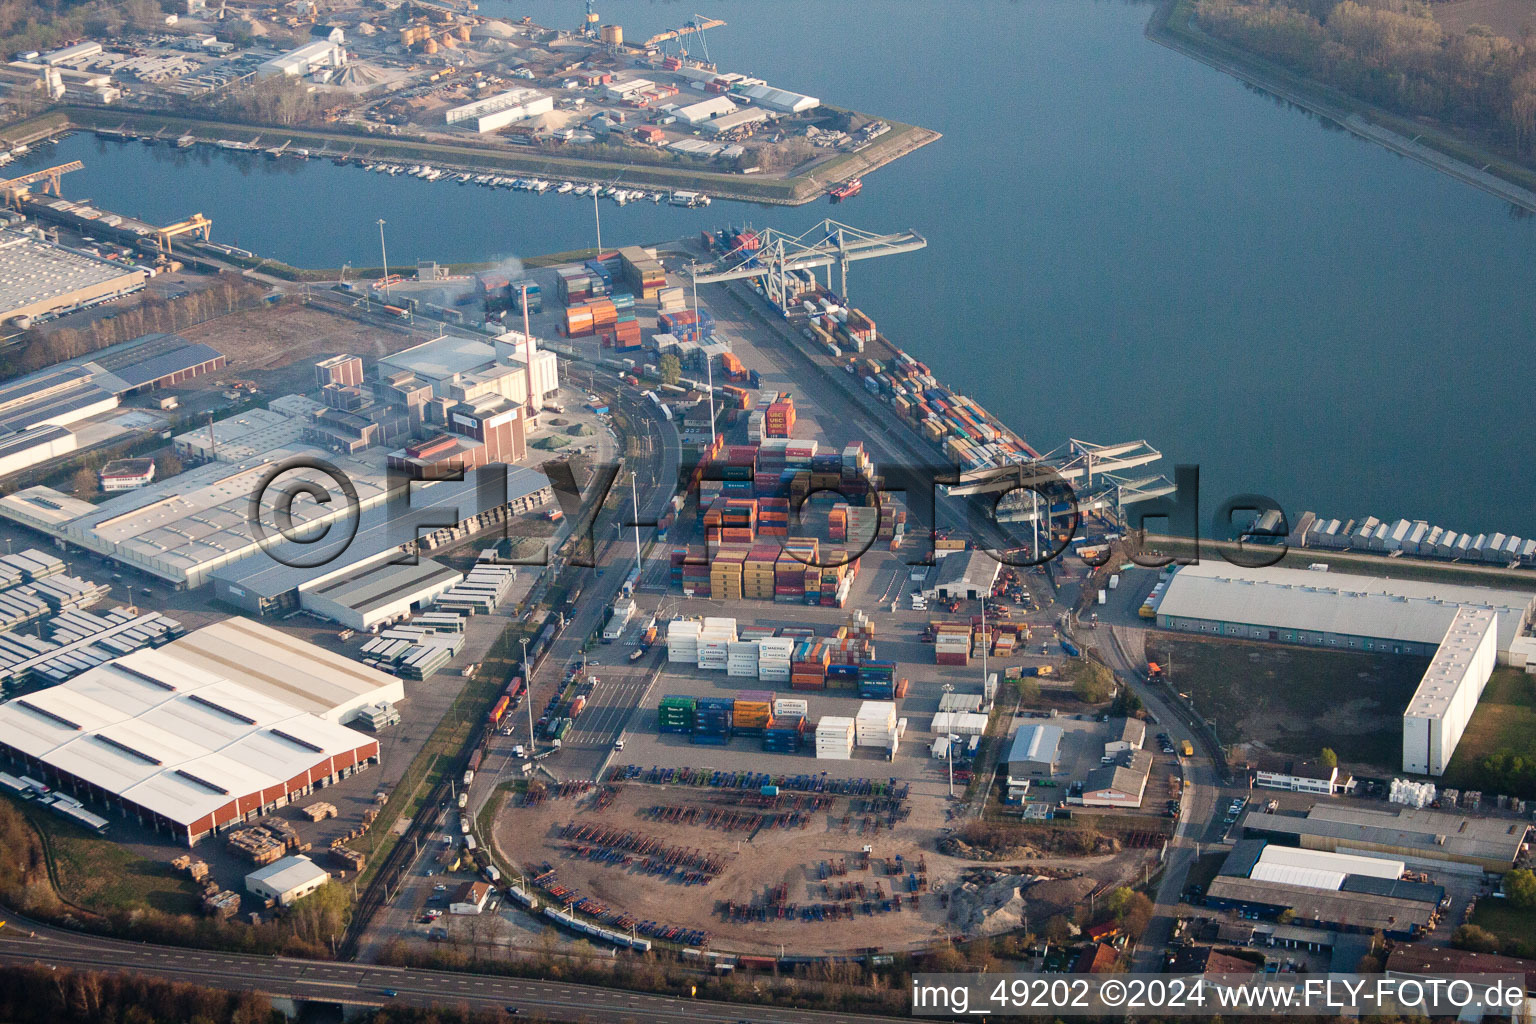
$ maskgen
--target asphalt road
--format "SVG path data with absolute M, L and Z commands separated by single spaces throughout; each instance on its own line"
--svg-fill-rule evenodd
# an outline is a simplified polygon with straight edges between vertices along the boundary
M 675 1024 L 746 1021 L 752 1024 L 835 1024 L 895 1020 L 900 1018 L 751 1006 L 636 993 L 622 990 L 539 980 L 215 952 L 106 939 L 52 928 L 10 916 L 0 933 L 0 962 L 10 967 L 30 964 L 144 975 L 221 989 L 257 991 L 272 997 L 358 1005 L 466 1006 L 482 1011 L 514 1006 L 523 1014 L 550 1019 Z

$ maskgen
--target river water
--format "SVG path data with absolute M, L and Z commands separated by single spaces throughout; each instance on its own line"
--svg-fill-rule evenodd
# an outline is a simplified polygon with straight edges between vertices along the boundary
M 854 202 L 787 209 L 718 202 L 708 210 L 602 203 L 603 238 L 609 245 L 677 237 L 730 221 L 799 230 L 830 214 L 867 230 L 915 229 L 930 241 L 925 251 L 855 265 L 850 296 L 896 341 L 1046 451 L 1073 437 L 1104 443 L 1144 437 L 1174 462 L 1200 465 L 1204 517 L 1231 493 L 1258 491 L 1278 499 L 1289 513 L 1421 518 L 1458 530 L 1536 534 L 1536 477 L 1519 454 L 1536 434 L 1530 363 L 1536 262 L 1529 258 L 1536 226 L 1490 196 L 1354 137 L 1143 37 L 1149 4 L 1083 0 L 979 0 L 947 5 L 891 0 L 777 0 L 702 5 L 731 24 L 706 40 L 717 63 L 836 103 L 937 129 L 945 138 L 872 175 Z M 385 218 L 391 265 L 537 254 L 593 244 L 591 201 L 420 182 L 331 165 L 100 141 L 80 134 L 40 157 L 80 157 L 87 167 L 65 178 L 65 195 L 164 223 L 200 210 L 214 219 L 214 238 L 301 266 L 377 265 L 379 217 Z M 621 21 L 632 40 L 689 19 L 695 8 L 668 2 L 599 3 L 605 21 Z M 483 14 L 530 14 L 540 24 L 575 22 L 581 6 L 569 0 L 482 0 Z

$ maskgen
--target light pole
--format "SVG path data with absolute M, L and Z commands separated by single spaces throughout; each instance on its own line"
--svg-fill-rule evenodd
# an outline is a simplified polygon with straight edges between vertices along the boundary
M 954 737 L 946 732 L 946 758 L 948 762 L 948 796 L 952 799 L 954 795 L 953 788 L 953 753 Z M 954 684 L 944 683 L 941 688 L 946 697 L 954 691 Z M 941 710 L 945 702 L 941 700 Z
M 524 700 L 528 718 L 529 736 L 528 756 L 532 757 L 534 742 L 534 721 L 532 715 L 532 688 L 530 675 L 528 670 L 527 651 L 528 641 L 526 637 L 521 637 L 523 678 L 524 682 Z
M 383 265 L 383 282 L 386 301 L 389 297 L 389 275 L 387 259 L 387 252 L 385 244 L 384 228 L 386 221 L 381 217 L 377 222 L 379 229 L 381 248 L 381 261 Z

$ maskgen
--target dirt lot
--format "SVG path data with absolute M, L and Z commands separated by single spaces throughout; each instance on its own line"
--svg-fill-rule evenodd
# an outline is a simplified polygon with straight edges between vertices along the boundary
M 711 811 L 745 815 L 774 813 L 730 802 L 733 793 L 721 790 L 632 784 L 621 786 L 612 804 L 596 811 L 591 793 L 577 800 L 553 799 L 529 808 L 510 800 L 497 819 L 493 839 L 502 855 L 534 874 L 546 862 L 554 867 L 560 882 L 635 918 L 708 931 L 715 948 L 744 952 L 830 953 L 872 946 L 894 951 L 919 946 L 945 935 L 992 933 L 1018 927 L 1024 910 L 1041 919 L 1066 909 L 1101 880 L 1125 878 L 1139 869 L 1140 851 L 1098 857 L 1031 860 L 1027 876 L 1007 875 L 990 885 L 961 887 L 961 875 L 982 865 L 937 853 L 933 842 L 944 827 L 944 797 L 913 793 L 910 817 L 891 828 L 864 828 L 865 813 L 850 813 L 850 797 L 835 797 L 830 808 L 809 814 L 805 828 L 727 829 L 707 824 Z M 558 833 L 571 821 L 639 832 L 664 844 L 717 858 L 723 868 L 708 884 L 687 885 L 644 873 L 638 866 L 604 863 L 579 856 Z M 764 904 L 773 888 L 784 885 L 783 902 L 803 906 L 838 901 L 838 887 L 859 884 L 889 896 L 900 878 L 885 873 L 878 861 L 893 861 L 899 855 L 909 871 L 924 862 L 928 884 L 914 907 L 905 896 L 900 911 L 863 913 L 839 920 L 805 921 L 768 916 L 765 921 L 732 921 L 722 912 L 725 902 Z M 656 820 L 649 811 L 656 806 L 693 808 L 693 823 Z M 848 873 L 820 880 L 817 868 L 822 861 L 845 864 Z M 1084 878 L 1030 882 L 1037 873 L 1091 874 Z M 856 860 L 867 843 L 877 863 L 867 870 L 857 870 Z M 1021 881 L 1040 897 L 1017 897 Z M 794 796 L 785 793 L 781 810 Z
M 1489 27 L 1497 35 L 1518 41 L 1527 27 L 1536 28 L 1536 3 L 1531 0 L 1452 0 L 1452 2 L 1431 4 L 1431 10 L 1435 19 L 1451 32 L 1464 32 L 1469 25 L 1478 24 Z
M 307 378 L 301 391 L 313 391 L 315 381 L 307 363 L 331 354 L 352 353 L 369 360 L 401 350 L 423 339 L 366 325 L 312 306 L 286 304 L 249 310 L 212 320 L 181 332 L 189 340 L 207 343 L 227 355 L 229 375 L 239 376 L 259 371 L 274 371 L 303 361 Z
M 1196 708 L 1215 719 L 1222 742 L 1259 743 L 1279 752 L 1314 757 L 1325 745 L 1335 750 L 1342 763 L 1389 769 L 1400 761 L 1401 715 L 1428 664 L 1425 658 L 1385 654 L 1334 651 L 1238 640 L 1198 638 L 1160 634 L 1148 638 L 1148 657 L 1165 664 L 1171 649 L 1173 686 L 1191 695 Z

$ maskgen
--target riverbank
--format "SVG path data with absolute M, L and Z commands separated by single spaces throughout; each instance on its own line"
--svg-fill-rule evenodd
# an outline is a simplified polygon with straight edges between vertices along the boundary
M 1361 138 L 1418 161 L 1525 210 L 1536 213 L 1536 172 L 1514 163 L 1500 155 L 1468 141 L 1392 113 L 1307 78 L 1207 34 L 1193 24 L 1194 0 L 1165 0 L 1148 21 L 1146 35 L 1151 40 L 1216 69 L 1334 123 Z
M 941 138 L 937 131 L 891 121 L 891 130 L 858 153 L 844 154 L 803 174 L 779 178 L 715 172 L 683 166 L 662 166 L 560 157 L 543 150 L 501 150 L 478 145 L 457 145 L 317 128 L 241 124 L 138 111 L 105 108 L 65 107 L 9 127 L 5 132 L 35 138 L 71 128 L 84 131 L 123 128 L 136 132 L 178 137 L 189 134 L 204 142 L 222 139 L 273 146 L 287 141 L 318 156 L 333 157 L 347 154 L 371 160 L 407 163 L 427 162 L 452 172 L 531 174 L 583 182 L 613 183 L 705 192 L 714 198 L 772 205 L 799 206 L 822 198 L 828 182 L 869 173 Z

